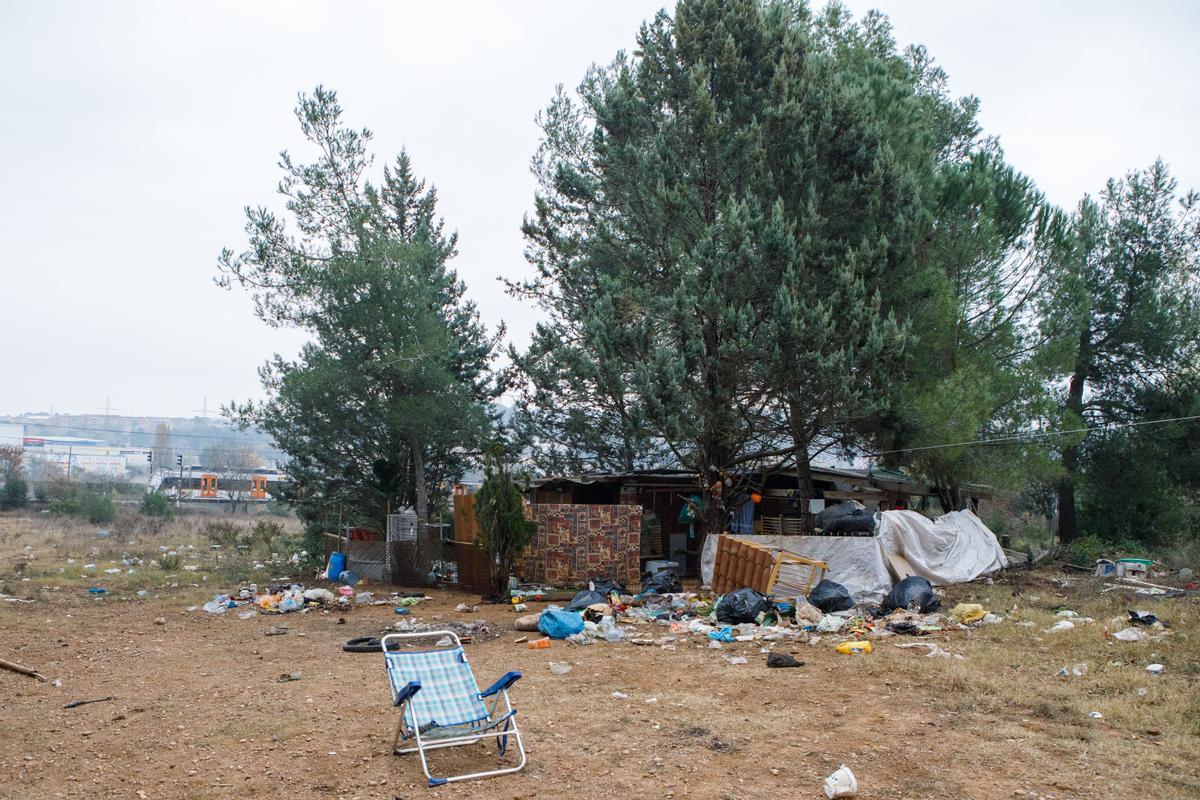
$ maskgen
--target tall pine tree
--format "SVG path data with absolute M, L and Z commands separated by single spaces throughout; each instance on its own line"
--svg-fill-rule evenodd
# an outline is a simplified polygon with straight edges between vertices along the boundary
M 228 249 L 221 254 L 219 283 L 251 290 L 258 316 L 271 326 L 296 326 L 312 336 L 295 361 L 275 356 L 259 371 L 269 398 L 229 408 L 236 420 L 261 427 L 290 456 L 288 471 L 295 483 L 293 499 L 306 521 L 324 524 L 340 516 L 353 523 L 380 526 L 386 508 L 412 505 L 423 519 L 444 483 L 461 475 L 467 454 L 484 439 L 497 389 L 488 369 L 498 339 L 488 336 L 462 282 L 448 265 L 455 253 L 456 236 L 446 233 L 436 211 L 436 192 L 414 176 L 407 153 L 385 168 L 379 186 L 368 181 L 370 131 L 345 128 L 335 93 L 319 88 L 310 96 L 301 96 L 296 114 L 306 139 L 318 153 L 314 161 L 303 164 L 284 151 L 279 189 L 292 224 L 266 208 L 247 208 L 248 249 L 236 254 Z

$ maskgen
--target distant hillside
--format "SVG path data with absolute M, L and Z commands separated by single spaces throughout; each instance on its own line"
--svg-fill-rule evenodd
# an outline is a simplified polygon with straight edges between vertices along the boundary
M 146 448 L 153 446 L 157 427 L 164 423 L 170 426 L 171 447 L 175 453 L 182 453 L 190 462 L 196 462 L 207 446 L 233 443 L 253 447 L 267 464 L 285 461 L 285 454 L 272 446 L 266 435 L 256 430 L 242 432 L 231 428 L 224 420 L 203 418 L 143 417 L 96 414 L 54 414 L 42 415 L 0 416 L 0 422 L 25 425 L 25 436 L 65 436 L 102 440 L 113 445 Z

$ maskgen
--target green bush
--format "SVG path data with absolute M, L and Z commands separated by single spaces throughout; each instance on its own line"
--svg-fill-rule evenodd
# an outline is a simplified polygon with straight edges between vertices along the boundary
M 112 522 L 116 515 L 116 507 L 110 494 L 94 494 L 85 492 L 80 503 L 79 514 L 93 524 L 106 524 Z
M 28 483 L 22 478 L 15 475 L 7 479 L 0 495 L 0 510 L 7 510 L 26 507 L 28 499 Z
M 148 493 L 143 496 L 139 511 L 146 516 L 164 519 L 170 519 L 173 515 L 173 510 L 167 497 L 158 493 Z
M 238 545 L 242 543 L 243 534 L 247 531 L 240 526 L 229 522 L 221 521 L 213 521 L 203 524 L 201 531 L 205 537 L 225 551 L 236 551 Z

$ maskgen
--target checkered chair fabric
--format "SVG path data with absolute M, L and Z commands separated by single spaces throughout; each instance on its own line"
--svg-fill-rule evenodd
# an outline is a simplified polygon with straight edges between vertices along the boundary
M 448 729 L 454 726 L 472 725 L 488 719 L 489 713 L 482 699 L 474 676 L 462 647 L 452 649 L 414 652 L 390 651 L 386 653 L 387 669 L 394 699 L 409 682 L 420 681 L 421 689 L 409 699 L 417 728 L 423 732 L 434 729 Z

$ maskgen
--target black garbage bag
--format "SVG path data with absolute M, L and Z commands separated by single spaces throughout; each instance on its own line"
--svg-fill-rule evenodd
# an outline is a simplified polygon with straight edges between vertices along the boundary
M 724 595 L 716 607 L 716 617 L 718 622 L 729 624 L 734 624 L 755 622 L 759 614 L 768 611 L 770 604 L 766 597 L 753 589 L 746 587 Z
M 683 591 L 682 585 L 678 577 L 672 569 L 666 569 L 658 572 L 648 578 L 643 585 L 643 592 L 652 592 L 660 594 L 677 593 Z
M 625 585 L 614 579 L 593 579 L 591 583 L 594 590 L 607 598 L 609 596 L 614 593 L 621 595 L 629 594 Z
M 922 613 L 929 613 L 937 610 L 940 606 L 940 602 L 933 590 L 932 586 L 928 580 L 921 576 L 910 576 L 896 584 L 885 598 L 882 605 L 882 610 L 887 613 L 897 609 L 907 609 L 916 608 Z
M 825 578 L 815 586 L 807 597 L 808 602 L 826 614 L 834 612 L 848 610 L 854 607 L 854 601 L 848 590 L 842 585 Z
M 865 533 L 874 532 L 876 523 L 873 514 L 849 501 L 845 501 L 834 505 L 828 506 L 816 515 L 814 525 L 826 534 Z
M 598 603 L 608 604 L 608 600 L 606 596 L 596 591 L 590 590 L 583 590 L 578 592 L 564 608 L 565 611 L 582 611 L 591 605 Z

